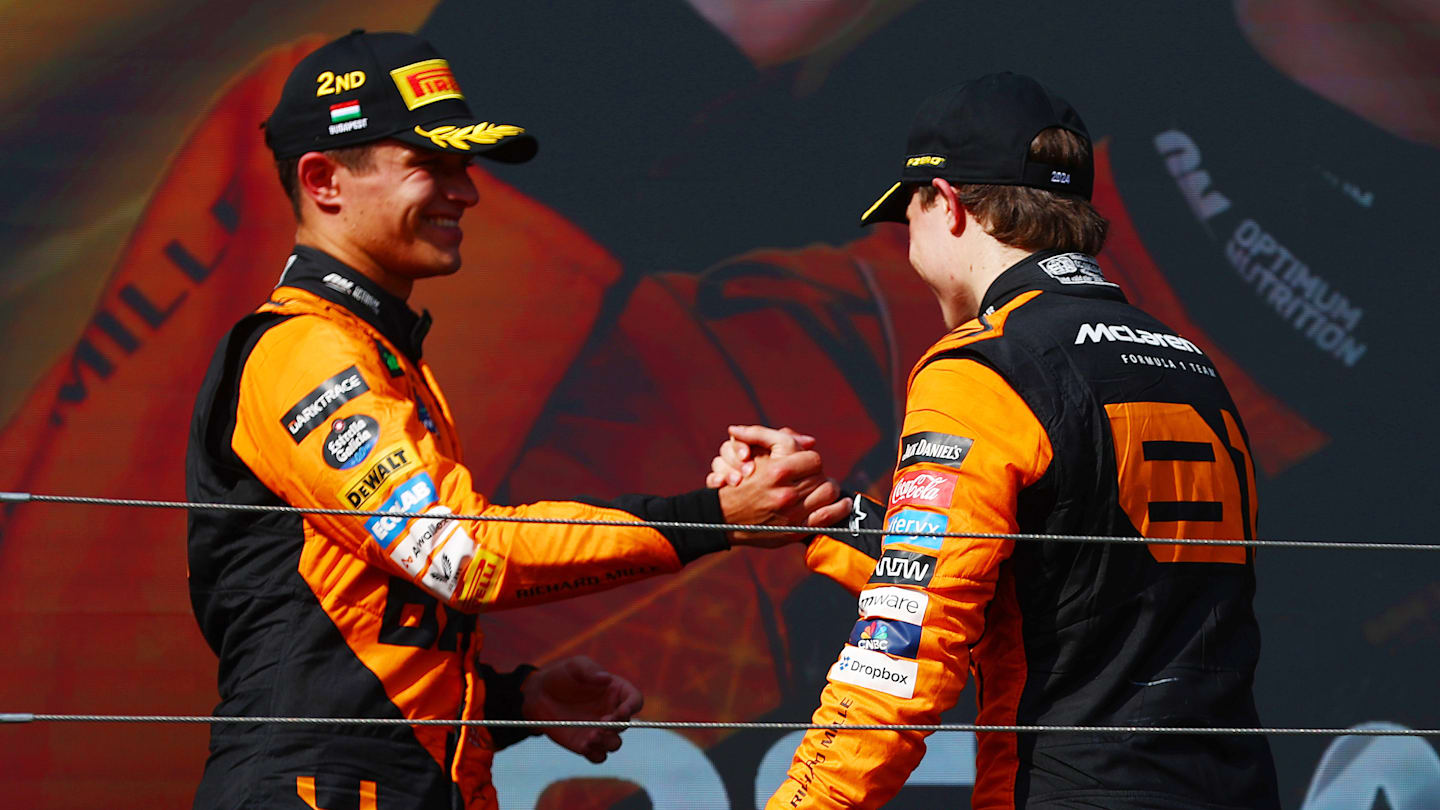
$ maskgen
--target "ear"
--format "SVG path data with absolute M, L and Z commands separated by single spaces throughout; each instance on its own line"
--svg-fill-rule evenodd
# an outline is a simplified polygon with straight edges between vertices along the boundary
M 340 165 L 325 154 L 317 152 L 309 152 L 300 157 L 297 166 L 297 192 L 302 199 L 308 199 L 323 211 L 334 211 L 339 204 L 341 191 L 337 175 Z
M 958 198 L 954 187 L 946 180 L 942 178 L 932 178 L 932 185 L 938 192 L 937 202 L 943 204 L 949 229 L 951 233 L 958 236 L 964 229 L 967 221 L 965 208 Z

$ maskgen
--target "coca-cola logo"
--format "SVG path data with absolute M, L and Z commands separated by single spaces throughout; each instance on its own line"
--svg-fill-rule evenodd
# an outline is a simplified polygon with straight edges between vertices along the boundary
M 889 504 L 892 507 L 904 505 L 920 505 L 946 507 L 951 505 L 958 475 L 954 474 L 919 470 L 904 474 L 895 483 L 892 489 Z

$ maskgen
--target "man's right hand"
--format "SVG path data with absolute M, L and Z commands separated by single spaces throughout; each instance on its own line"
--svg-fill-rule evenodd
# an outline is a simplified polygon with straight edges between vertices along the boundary
M 760 426 L 730 426 L 730 438 L 723 447 L 706 482 L 718 481 L 720 488 L 719 497 L 727 522 L 757 525 L 788 525 L 812 528 L 830 526 L 849 515 L 850 500 L 841 500 L 838 484 L 824 476 L 820 455 L 809 448 L 814 446 L 815 439 L 786 428 L 776 429 Z M 771 532 L 731 532 L 731 543 L 771 548 L 799 540 L 804 534 Z M 726 459 L 724 468 L 717 466 L 722 458 Z
M 712 469 L 706 479 L 706 486 L 712 488 L 738 484 L 755 469 L 754 456 L 770 454 L 783 456 L 797 451 L 813 449 L 816 443 L 815 437 L 799 433 L 788 427 L 774 428 L 747 425 L 743 426 L 731 426 L 727 429 L 730 436 L 720 447 L 716 457 L 712 461 Z

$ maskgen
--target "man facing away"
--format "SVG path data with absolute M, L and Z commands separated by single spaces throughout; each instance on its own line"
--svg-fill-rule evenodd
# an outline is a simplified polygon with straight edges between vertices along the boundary
M 478 201 L 466 167 L 473 156 L 520 163 L 536 154 L 536 142 L 522 128 L 474 118 L 447 62 L 426 42 L 409 34 L 355 32 L 320 48 L 293 69 L 264 133 L 297 216 L 296 245 L 270 301 L 239 322 L 219 345 L 197 400 L 187 460 L 187 493 L 195 501 L 432 515 L 428 518 L 196 511 L 190 517 L 188 554 L 192 603 L 205 637 L 220 658 L 218 715 L 432 719 L 626 719 L 640 708 L 638 690 L 583 658 L 501 674 L 478 662 L 477 612 L 572 597 L 667 572 L 730 544 L 720 531 L 634 527 L 641 520 L 707 524 L 830 521 L 846 512 L 813 453 L 783 457 L 740 486 L 667 497 L 630 495 L 611 503 L 545 502 L 513 507 L 495 505 L 471 487 L 449 406 L 421 351 L 430 320 L 405 305 L 415 281 L 458 271 L 461 215 Z M 210 755 L 194 806 L 206 808 L 490 808 L 498 805 L 489 772 L 494 750 L 533 732 L 479 727 L 221 724 L 212 727 Z M 598 762 L 620 742 L 613 731 L 551 729 L 556 741 Z M 490 517 L 602 521 L 615 526 L 453 520 L 449 514 L 483 514 Z M 736 542 L 778 543 L 762 535 L 733 537 Z
M 1201 349 L 1127 302 L 1094 261 L 1107 225 L 1091 206 L 1091 144 L 1081 118 L 1067 103 L 1028 77 L 1002 72 L 955 86 L 923 102 L 911 131 L 902 177 L 861 219 L 909 223 L 911 265 L 936 294 L 949 332 L 925 352 L 911 373 L 897 464 L 886 506 L 857 495 L 851 526 L 885 527 L 885 538 L 834 531 L 811 542 L 806 562 L 859 593 L 859 618 L 832 669 L 813 721 L 828 727 L 807 734 L 769 808 L 877 807 L 895 794 L 924 753 L 924 733 L 844 730 L 850 724 L 934 724 L 955 702 L 970 672 L 976 677 L 980 725 L 1258 726 L 1251 686 L 1259 651 L 1252 549 L 1241 546 L 1035 542 L 996 537 L 938 537 L 946 532 L 1252 540 L 1256 529 L 1255 479 L 1246 434 L 1223 383 Z M 972 808 L 1249 810 L 1278 807 L 1273 762 L 1263 736 L 1054 733 L 980 733 Z M 709 482 L 739 481 L 754 460 L 811 446 L 809 436 L 742 426 L 716 457 Z

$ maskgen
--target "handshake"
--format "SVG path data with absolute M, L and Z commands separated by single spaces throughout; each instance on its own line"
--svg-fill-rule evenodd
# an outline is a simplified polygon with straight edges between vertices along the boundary
M 760 426 L 732 426 L 728 428 L 730 437 L 722 444 L 706 479 L 706 486 L 718 489 L 721 508 L 728 524 L 792 526 L 809 530 L 833 526 L 850 515 L 850 499 L 842 499 L 839 486 L 824 474 L 820 454 L 814 450 L 815 439 L 787 428 L 776 429 Z M 801 540 L 808 532 L 736 532 L 729 533 L 732 544 L 772 548 Z

